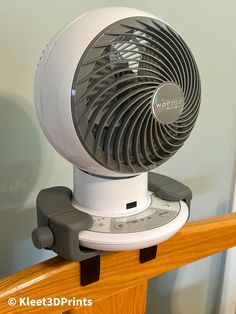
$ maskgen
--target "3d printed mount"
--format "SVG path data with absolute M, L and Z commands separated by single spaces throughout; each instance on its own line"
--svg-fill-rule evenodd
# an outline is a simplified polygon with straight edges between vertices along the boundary
M 83 230 L 89 229 L 93 224 L 93 218 L 88 214 L 79 210 L 72 205 L 72 191 L 65 187 L 52 187 L 41 191 L 38 196 L 37 201 L 37 219 L 38 227 L 32 233 L 32 239 L 36 248 L 43 248 L 48 249 L 69 260 L 81 262 L 81 285 L 86 285 L 98 280 L 100 272 L 100 255 L 104 253 L 103 251 L 98 251 L 86 248 L 80 246 L 79 239 L 79 233 Z M 191 203 L 192 194 L 191 190 L 186 186 L 179 182 L 168 177 L 154 173 L 148 173 L 148 185 L 149 191 L 153 192 L 157 196 L 168 201 L 177 201 L 184 200 L 189 208 Z M 140 262 L 144 263 L 156 257 L 157 245 L 140 250 Z

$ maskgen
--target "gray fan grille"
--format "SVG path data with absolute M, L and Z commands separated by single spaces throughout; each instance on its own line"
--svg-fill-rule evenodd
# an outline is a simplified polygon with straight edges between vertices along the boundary
M 147 171 L 159 165 L 171 157 L 183 144 L 191 132 L 198 114 L 200 102 L 200 81 L 197 67 L 191 52 L 180 36 L 171 28 L 161 21 L 144 17 L 136 17 L 123 19 L 111 25 L 98 35 L 89 45 L 83 55 L 77 67 L 72 85 L 71 108 L 75 129 L 81 142 L 86 150 L 95 160 L 106 168 L 122 173 L 135 173 Z M 183 92 L 184 98 L 184 107 L 178 119 L 174 122 L 165 124 L 156 120 L 151 109 L 152 96 L 160 85 L 167 82 L 171 82 L 179 86 Z

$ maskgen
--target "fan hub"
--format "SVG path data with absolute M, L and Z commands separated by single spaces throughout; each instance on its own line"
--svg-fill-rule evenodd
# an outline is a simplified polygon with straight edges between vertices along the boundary
M 182 112 L 184 105 L 184 95 L 182 90 L 177 84 L 171 83 L 165 83 L 160 85 L 156 90 L 152 97 L 151 106 L 152 112 L 156 120 L 162 123 L 166 124 L 175 122 L 180 116 Z

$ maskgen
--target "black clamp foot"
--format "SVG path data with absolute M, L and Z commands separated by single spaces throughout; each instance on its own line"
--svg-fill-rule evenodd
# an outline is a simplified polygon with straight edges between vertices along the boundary
M 155 246 L 147 247 L 149 248 L 140 249 L 139 255 L 139 259 L 140 263 L 144 263 L 149 261 L 155 259 L 157 255 L 157 245 L 153 245 Z
M 100 255 L 96 255 L 96 256 L 90 258 L 82 261 L 80 263 L 80 282 L 82 286 L 85 286 L 93 283 L 99 280 L 100 276 Z

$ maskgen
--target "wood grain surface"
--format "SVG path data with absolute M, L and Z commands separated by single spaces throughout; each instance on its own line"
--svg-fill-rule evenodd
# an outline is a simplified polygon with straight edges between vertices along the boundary
M 117 293 L 104 298 L 94 302 L 93 307 L 86 307 L 82 309 L 73 309 L 67 312 L 69 314 L 145 314 L 146 306 L 147 281 L 143 283 L 126 289 L 124 289 Z
M 63 310 L 68 310 L 73 307 L 66 305 L 62 307 L 35 307 L 29 306 L 23 308 L 19 306 L 19 297 L 28 297 L 31 299 L 39 299 L 53 297 L 62 297 L 70 299 L 74 298 L 81 299 L 85 298 L 92 299 L 94 303 L 93 309 L 93 313 L 96 313 L 96 305 L 101 306 L 98 301 L 118 293 L 123 294 L 122 290 L 131 288 L 145 283 L 147 279 L 227 249 L 236 245 L 236 214 L 230 214 L 224 216 L 188 223 L 171 239 L 158 246 L 158 251 L 157 258 L 144 264 L 139 264 L 139 251 L 120 252 L 107 254 L 101 258 L 101 275 L 100 281 L 85 287 L 80 287 L 80 270 L 79 263 L 73 262 L 69 262 L 59 257 L 54 258 L 41 263 L 9 276 L 0 280 L 0 314 L 7 313 L 7 314 L 16 313 L 58 313 Z M 16 298 L 17 305 L 13 307 L 8 306 L 8 298 Z

